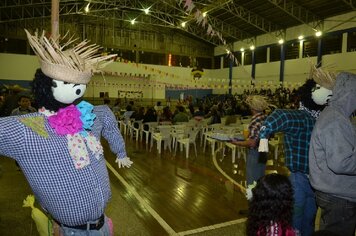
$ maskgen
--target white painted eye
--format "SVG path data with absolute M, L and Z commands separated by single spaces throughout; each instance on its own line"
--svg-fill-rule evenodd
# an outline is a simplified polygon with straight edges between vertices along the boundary
M 55 99 L 60 102 L 66 104 L 70 104 L 74 102 L 77 99 L 83 96 L 86 90 L 86 85 L 84 84 L 77 84 L 69 83 L 57 80 L 53 80 L 52 92 Z

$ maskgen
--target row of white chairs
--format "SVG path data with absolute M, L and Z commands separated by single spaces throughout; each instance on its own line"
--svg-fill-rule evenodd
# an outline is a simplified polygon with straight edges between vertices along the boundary
M 120 129 L 124 135 L 127 135 L 133 138 L 137 141 L 139 140 L 142 141 L 144 136 L 145 138 L 146 145 L 148 145 L 150 139 L 150 150 L 152 150 L 153 143 L 156 142 L 157 144 L 157 150 L 160 155 L 162 148 L 162 143 L 165 150 L 168 148 L 171 152 L 173 147 L 176 154 L 177 145 L 186 148 L 186 159 L 189 155 L 189 146 L 194 145 L 195 154 L 196 152 L 197 154 L 195 141 L 198 134 L 200 130 L 199 121 L 195 120 L 191 120 L 188 122 L 182 122 L 172 126 L 171 122 L 149 122 L 143 123 L 143 120 L 136 121 L 131 119 L 127 124 L 123 121 L 119 121 L 120 125 Z
M 160 155 L 163 146 L 164 150 L 168 149 L 176 154 L 177 147 L 179 144 L 181 151 L 185 149 L 187 159 L 189 156 L 189 147 L 193 145 L 196 154 L 196 142 L 199 133 L 200 135 L 200 145 L 205 153 L 206 147 L 210 147 L 213 156 L 219 143 L 213 136 L 214 133 L 225 133 L 233 135 L 235 133 L 241 133 L 245 124 L 239 122 L 228 125 L 216 124 L 208 125 L 208 120 L 204 119 L 199 121 L 193 119 L 188 122 L 183 122 L 173 125 L 169 122 L 147 122 L 145 123 L 141 120 L 129 120 L 127 124 L 125 121 L 119 121 L 120 125 L 120 129 L 124 135 L 127 135 L 131 138 L 142 142 L 144 137 L 146 145 L 150 145 L 150 150 L 152 150 L 153 144 L 155 141 L 157 144 L 157 150 Z M 237 158 L 244 158 L 246 161 L 247 149 L 243 147 L 237 146 L 228 142 L 224 142 L 222 147 L 223 155 L 224 156 L 226 147 L 231 153 L 232 163 L 235 163 L 237 154 Z M 274 150 L 274 156 L 276 160 L 281 152 L 283 144 L 283 140 L 279 134 L 275 138 L 270 140 L 270 145 Z

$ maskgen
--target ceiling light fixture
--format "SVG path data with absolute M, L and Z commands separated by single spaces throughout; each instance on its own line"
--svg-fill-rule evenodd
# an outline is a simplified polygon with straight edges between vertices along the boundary
M 144 9 L 144 11 L 146 15 L 149 14 L 149 8 L 145 8 L 147 9 Z
M 322 34 L 322 32 L 321 31 L 317 31 L 315 34 L 316 37 L 320 37 Z
M 243 48 L 241 48 L 240 51 L 243 52 L 246 50 Z
M 183 28 L 186 26 L 186 22 L 182 22 L 181 25 Z
M 299 41 L 300 40 L 303 40 L 305 38 L 303 37 L 305 36 L 302 35 L 298 36 Z
M 89 1 L 88 3 L 84 9 L 84 10 L 87 14 L 90 10 L 89 7 L 90 3 Z
M 130 21 L 132 26 L 133 25 L 135 24 L 135 19 L 134 19 Z
M 205 17 L 207 16 L 207 12 L 203 12 L 202 16 Z
M 254 50 L 255 48 L 254 44 L 253 46 L 252 44 L 250 47 L 250 50 Z
M 285 40 L 281 39 L 277 42 L 282 45 L 284 42 L 284 41 Z

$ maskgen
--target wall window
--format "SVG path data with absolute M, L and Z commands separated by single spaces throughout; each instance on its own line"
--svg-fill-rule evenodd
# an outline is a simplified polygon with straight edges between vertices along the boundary
M 250 51 L 245 51 L 244 54 L 244 65 L 251 65 L 252 63 L 252 52 Z
M 280 61 L 281 51 L 281 45 L 277 44 L 279 45 L 272 45 L 270 48 L 270 62 L 279 61 Z
M 303 58 L 308 57 L 312 57 L 317 56 L 318 44 L 318 39 L 314 38 L 307 40 L 303 42 Z
M 186 67 L 190 66 L 190 58 L 188 56 L 176 55 L 172 55 L 172 60 L 171 62 L 172 66 L 177 66 Z
M 196 59 L 198 68 L 211 69 L 212 67 L 212 59 L 210 58 L 197 57 Z
M 220 69 L 220 67 L 221 55 L 217 56 L 214 56 L 214 68 L 212 69 Z
M 235 51 L 237 52 L 233 52 L 234 57 L 235 57 L 234 61 L 238 60 L 236 61 L 238 61 L 238 64 L 235 63 L 237 62 L 234 62 L 234 66 L 238 66 L 242 64 L 241 57 L 242 59 L 242 52 L 240 51 Z
M 241 52 L 239 51 L 235 51 L 237 52 L 233 52 L 233 57 L 235 57 L 231 59 L 233 59 L 233 67 L 235 67 L 241 65 Z M 230 67 L 230 62 L 231 58 L 230 55 L 226 54 L 224 56 L 223 54 L 224 60 L 224 67 L 222 68 L 226 68 Z M 238 62 L 238 64 L 235 63 L 236 59 Z
M 349 32 L 347 38 L 347 52 L 356 52 L 356 32 Z
M 291 59 L 298 59 L 299 57 L 299 47 L 300 43 L 298 42 L 295 42 L 287 44 L 285 46 L 286 51 L 285 58 L 286 60 Z
M 338 35 L 331 34 L 333 35 L 328 35 L 322 39 L 322 55 L 328 54 L 341 53 L 342 47 L 342 34 L 336 34 Z
M 223 60 L 223 68 L 229 68 L 230 66 L 230 58 L 228 54 L 224 54 L 223 56 L 222 54 Z
M 267 61 L 267 47 L 263 47 L 261 48 L 256 48 L 255 51 L 255 60 L 256 64 L 261 63 L 266 63 Z
M 120 57 L 126 61 L 128 61 L 135 62 L 136 58 L 136 52 L 133 50 L 120 50 L 119 55 L 118 53 L 119 57 Z
M 0 52 L 7 53 L 26 54 L 27 40 L 20 39 L 4 38 L 0 38 Z
M 147 64 L 162 65 L 166 65 L 166 54 L 156 53 L 149 52 L 145 52 L 142 54 L 141 52 L 140 57 L 140 63 Z

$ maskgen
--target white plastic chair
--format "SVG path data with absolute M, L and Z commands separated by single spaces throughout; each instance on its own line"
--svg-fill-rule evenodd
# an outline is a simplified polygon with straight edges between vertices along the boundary
M 150 148 L 151 151 L 153 145 L 153 141 L 156 141 L 157 143 L 157 149 L 159 154 L 161 153 L 162 143 L 163 141 L 164 143 L 164 150 L 166 150 L 168 146 L 169 151 L 171 151 L 171 126 L 157 126 L 157 127 L 159 131 L 160 132 L 152 133 L 151 145 Z
M 141 139 L 142 142 L 143 136 L 144 134 L 146 139 L 146 144 L 147 146 L 150 135 L 151 134 L 155 132 L 155 128 L 159 125 L 158 124 L 157 122 L 147 122 L 143 123 L 141 130 L 141 135 L 140 133 Z M 144 130 L 144 126 L 146 125 L 148 126 L 148 130 Z
M 135 111 L 125 111 L 121 118 L 120 122 L 119 120 L 120 126 L 120 131 L 122 131 L 124 135 L 127 135 L 129 129 L 128 127 L 130 124 L 130 118 L 134 112 Z
M 175 148 L 175 146 L 177 142 L 177 140 L 182 138 L 186 136 L 187 132 L 187 126 L 183 124 L 181 125 L 172 125 L 171 133 L 172 141 L 172 148 Z
M 136 121 L 131 121 L 129 125 L 129 133 L 131 138 L 135 137 L 136 142 L 137 141 L 139 140 L 139 136 L 141 132 L 142 124 L 143 120 L 138 120 Z M 139 127 L 134 127 L 137 126 Z
M 190 129 L 188 133 L 188 137 L 186 138 L 177 139 L 177 143 L 175 146 L 175 154 L 178 144 L 184 147 L 186 151 L 186 157 L 188 160 L 189 154 L 190 144 L 194 145 L 195 155 L 195 157 L 197 157 L 197 153 L 196 142 L 197 135 L 199 131 L 199 129 Z
M 203 151 L 204 153 L 207 145 L 208 144 L 210 144 L 212 153 L 213 156 L 215 151 L 216 140 L 210 137 L 214 134 L 212 133 L 218 130 L 222 127 L 221 123 L 219 123 L 217 124 L 208 125 L 207 130 L 203 135 Z
M 242 156 L 245 162 L 246 162 L 247 154 L 247 149 L 244 147 L 238 146 L 234 144 L 230 143 L 226 142 L 228 143 L 225 143 L 225 147 L 230 148 L 232 153 L 232 163 L 235 163 L 236 159 L 236 152 L 239 160 Z

